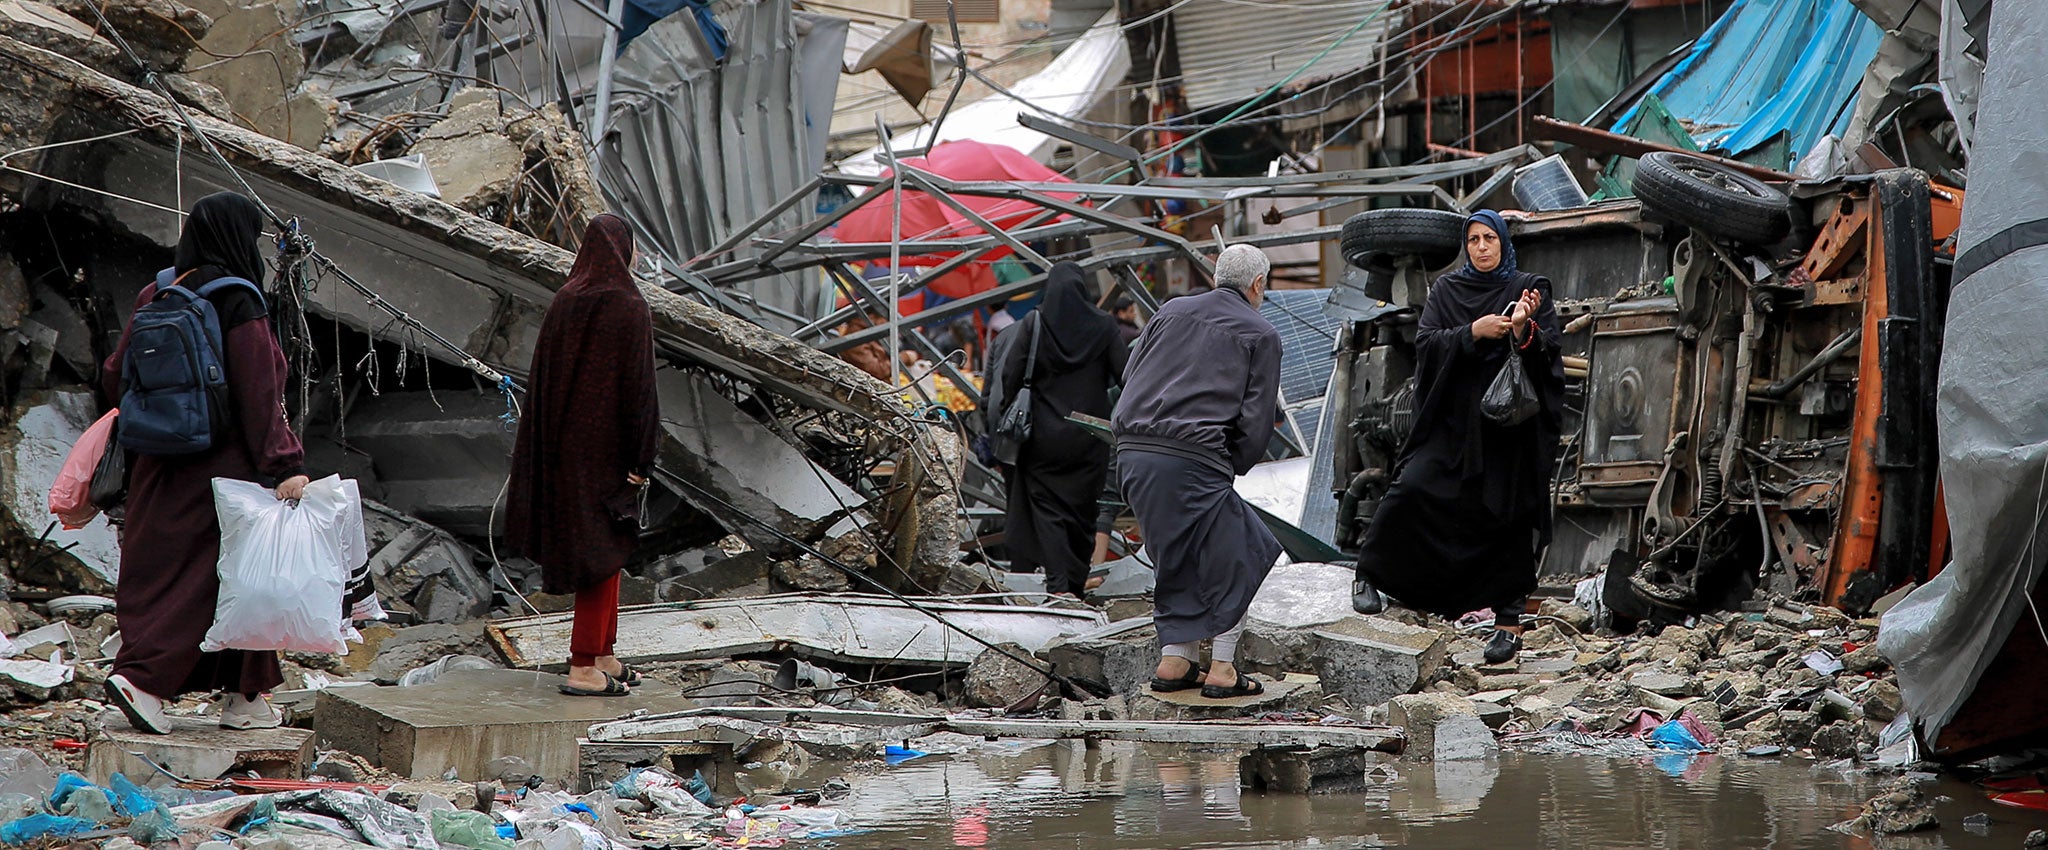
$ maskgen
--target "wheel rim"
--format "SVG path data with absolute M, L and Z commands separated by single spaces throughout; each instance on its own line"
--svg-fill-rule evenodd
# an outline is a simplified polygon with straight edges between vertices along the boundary
M 1754 198 L 1763 198 L 1762 194 L 1755 185 L 1735 174 L 1719 167 L 1694 160 L 1678 160 L 1675 164 L 1676 169 L 1690 178 L 1712 187 Z

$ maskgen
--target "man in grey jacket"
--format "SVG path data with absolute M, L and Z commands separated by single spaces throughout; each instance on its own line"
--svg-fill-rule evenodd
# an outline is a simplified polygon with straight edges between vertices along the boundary
M 1200 687 L 1205 698 L 1226 699 L 1261 693 L 1264 687 L 1236 670 L 1233 659 L 1247 609 L 1282 548 L 1255 512 L 1232 489 L 1235 477 L 1246 473 L 1263 457 L 1277 417 L 1281 346 L 1277 332 L 1259 313 L 1271 265 L 1259 249 L 1240 244 L 1226 248 L 1216 260 L 1214 291 L 1173 300 L 1159 310 L 1137 341 L 1113 417 L 1119 479 L 1158 571 L 1154 618 L 1163 652 L 1150 688 L 1164 693 Z M 1198 642 L 1213 637 L 1212 663 L 1205 676 L 1199 665 Z

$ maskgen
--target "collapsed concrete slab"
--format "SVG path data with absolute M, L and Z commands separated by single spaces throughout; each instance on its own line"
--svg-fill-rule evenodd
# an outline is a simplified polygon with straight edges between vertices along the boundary
M 681 496 L 699 510 L 714 517 L 759 550 L 793 556 L 790 546 L 773 532 L 777 531 L 810 541 L 823 535 L 828 527 L 865 503 L 864 499 L 695 374 L 667 369 L 656 376 L 664 430 L 671 439 L 662 445 L 661 460 L 664 468 L 681 475 L 706 494 L 686 486 Z M 773 531 L 755 520 L 768 521 Z
M 668 712 L 691 705 L 680 693 L 645 685 L 629 696 L 601 699 L 561 695 L 558 691 L 562 676 L 515 670 L 462 670 L 448 673 L 431 684 L 408 687 L 364 687 L 328 689 L 320 694 L 315 715 L 319 737 L 330 746 L 362 756 L 374 764 L 411 778 L 440 779 L 451 769 L 463 780 L 490 779 L 485 769 L 492 760 L 507 756 L 522 756 L 542 778 L 564 781 L 576 775 L 576 742 L 591 725 L 637 711 Z
M 628 662 L 645 662 L 728 658 L 773 652 L 842 663 L 961 668 L 973 662 L 985 648 L 960 631 L 994 642 L 1013 642 L 1034 653 L 1063 637 L 1101 626 L 1105 620 L 1099 612 L 1053 608 L 925 602 L 923 606 L 945 617 L 958 631 L 890 598 L 849 594 L 796 594 L 743 599 L 728 599 L 634 607 L 621 610 L 616 656 Z M 572 615 L 548 615 L 492 622 L 487 631 L 511 666 L 562 669 L 568 655 Z
M 501 373 L 521 377 L 530 363 L 540 318 L 571 265 L 571 253 L 432 199 L 354 171 L 289 143 L 199 116 L 197 122 L 209 140 L 272 207 L 299 220 L 320 251 L 399 309 Z M 52 52 L 0 35 L 0 83 L 16 96 L 0 98 L 0 147 L 11 150 L 74 142 L 10 164 L 72 184 L 101 187 L 110 197 L 11 171 L 0 177 L 0 194 L 30 210 L 65 210 L 162 246 L 174 245 L 181 219 L 167 210 L 211 191 L 242 188 L 237 179 L 196 154 L 201 146 L 182 136 L 182 120 L 163 99 Z M 937 585 L 958 555 L 959 507 L 950 494 L 961 464 L 960 445 L 947 428 L 913 420 L 897 392 L 834 357 L 649 283 L 643 283 L 662 355 L 672 361 L 712 370 L 810 410 L 846 414 L 864 420 L 872 446 L 898 457 L 899 500 L 879 510 L 882 528 L 892 536 L 887 549 L 904 590 Z M 303 294 L 308 312 L 397 345 L 411 339 L 362 294 L 330 278 Z

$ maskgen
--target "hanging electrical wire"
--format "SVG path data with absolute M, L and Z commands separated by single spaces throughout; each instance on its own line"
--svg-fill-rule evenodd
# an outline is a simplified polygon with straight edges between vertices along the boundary
M 311 237 L 305 233 L 298 218 L 285 218 L 270 207 L 238 168 L 229 161 L 181 102 L 173 96 L 158 74 L 135 50 L 111 22 L 99 0 L 88 2 L 103 32 L 142 73 L 143 82 L 170 106 L 186 129 L 217 165 L 221 167 L 260 209 L 277 230 L 278 261 L 280 270 L 309 263 L 323 275 L 331 274 L 363 297 L 371 308 L 392 316 L 395 322 L 404 325 L 452 353 L 460 365 L 490 382 L 507 400 L 507 421 L 517 417 L 516 393 L 522 390 L 511 378 L 478 359 L 353 277 L 328 257 L 318 252 Z M 289 277 L 293 282 L 310 284 L 310 276 L 297 272 Z M 292 292 L 292 298 L 302 305 L 309 291 Z

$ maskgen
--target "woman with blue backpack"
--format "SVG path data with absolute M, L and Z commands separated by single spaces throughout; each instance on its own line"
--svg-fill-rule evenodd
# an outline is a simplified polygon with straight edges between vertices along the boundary
M 102 368 L 108 396 L 121 400 L 119 444 L 108 448 L 132 453 L 115 607 L 123 641 L 105 691 L 137 730 L 160 734 L 173 731 L 163 704 L 185 693 L 224 691 L 219 724 L 237 730 L 280 726 L 281 716 L 263 695 L 284 681 L 276 653 L 233 650 L 200 652 L 200 643 L 213 621 L 220 584 L 215 571 L 222 539 L 211 484 L 214 477 L 253 481 L 275 488 L 278 499 L 300 499 L 309 480 L 302 472 L 304 449 L 285 417 L 286 359 L 273 333 L 261 289 L 265 268 L 261 251 L 264 216 L 253 200 L 226 191 L 205 197 L 193 205 L 175 252 L 174 265 L 142 290 L 119 344 Z

